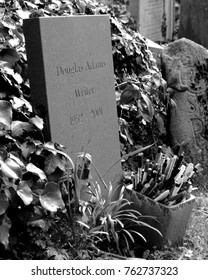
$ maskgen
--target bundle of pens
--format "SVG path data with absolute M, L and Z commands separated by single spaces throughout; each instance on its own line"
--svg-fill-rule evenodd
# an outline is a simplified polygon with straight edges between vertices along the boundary
M 192 182 L 192 177 L 197 171 L 201 170 L 199 163 L 195 167 L 193 163 L 186 164 L 184 160 L 184 154 L 181 150 L 180 145 L 175 153 L 163 152 L 161 146 L 159 146 L 155 159 L 152 162 L 148 159 L 144 159 L 142 152 L 138 156 L 138 172 L 133 175 L 133 189 L 138 192 L 152 199 L 157 202 L 170 206 L 175 205 L 188 199 L 193 189 Z

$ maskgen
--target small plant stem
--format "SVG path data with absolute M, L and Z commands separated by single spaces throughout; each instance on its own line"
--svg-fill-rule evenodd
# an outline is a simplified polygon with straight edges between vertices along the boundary
M 108 170 L 100 177 L 103 177 L 117 164 L 123 159 L 127 159 L 129 157 L 142 152 L 148 149 L 154 145 L 156 144 L 154 143 L 152 144 L 147 146 L 143 148 L 138 149 L 125 155 L 124 155 L 117 160 L 112 166 L 111 165 L 109 169 L 108 167 Z
M 103 178 L 96 166 L 93 162 L 92 160 L 91 163 L 93 166 L 100 180 L 106 189 L 108 189 L 108 188 L 104 180 L 103 179 Z
M 128 84 L 130 82 L 123 82 L 123 83 L 116 85 L 115 88 L 119 88 L 123 86 Z
M 76 236 L 74 227 L 74 223 L 72 213 L 71 203 L 70 194 L 70 190 L 69 175 L 70 177 L 69 170 L 70 170 L 69 167 L 69 163 L 68 161 L 67 168 L 67 182 L 68 198 L 68 210 L 67 212 L 70 224 L 71 224 L 71 228 L 74 242 L 76 245 Z M 76 191 L 75 192 L 76 194 Z M 76 202 L 76 199 L 75 200 Z

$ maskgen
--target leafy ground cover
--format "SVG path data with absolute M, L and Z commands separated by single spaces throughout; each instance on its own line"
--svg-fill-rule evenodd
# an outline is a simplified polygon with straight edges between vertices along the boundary
M 204 192 L 198 200 L 182 247 L 167 248 L 163 251 L 142 251 L 135 247 L 134 240 L 135 234 L 144 240 L 139 230 L 140 225 L 150 227 L 143 216 L 126 208 L 129 202 L 123 198 L 122 187 L 119 203 L 110 201 L 112 193 L 111 186 L 107 186 L 109 190 L 109 196 L 106 203 L 100 196 L 100 186 L 92 183 L 91 195 L 93 199 L 91 203 L 79 202 L 76 187 L 89 187 L 89 183 L 86 179 L 88 172 L 88 166 L 94 164 L 89 154 L 82 153 L 78 156 L 81 161 L 81 170 L 77 162 L 73 163 L 64 151 L 64 147 L 59 144 L 51 142 L 46 143 L 42 134 L 43 122 L 41 118 L 33 113 L 30 101 L 30 91 L 27 73 L 27 60 L 22 29 L 23 18 L 43 16 L 66 16 L 76 14 L 101 14 L 106 13 L 110 15 L 112 34 L 112 49 L 115 72 L 115 89 L 118 109 L 119 129 L 124 170 L 129 171 L 135 170 L 138 157 L 124 158 L 129 153 L 138 153 L 143 151 L 146 156 L 151 156 L 159 144 L 168 144 L 168 137 L 166 131 L 168 108 L 172 104 L 164 81 L 156 63 L 146 45 L 144 38 L 132 28 L 134 23 L 125 9 L 117 1 L 109 8 L 96 1 L 84 0 L 45 1 L 41 0 L 29 1 L 0 1 L 3 13 L 0 22 L 0 130 L 0 163 L 1 167 L 0 180 L 0 258 L 5 259 L 100 259 L 127 258 L 140 256 L 151 259 L 206 258 L 206 210 L 207 200 Z M 157 143 L 148 149 L 141 150 L 145 145 Z M 105 185 L 101 178 L 99 183 Z M 151 230 L 158 231 L 153 226 Z M 202 238 L 197 238 L 200 233 Z

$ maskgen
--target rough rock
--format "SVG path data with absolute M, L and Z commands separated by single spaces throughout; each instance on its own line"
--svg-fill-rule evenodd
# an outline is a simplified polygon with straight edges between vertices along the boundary
M 163 75 L 167 82 L 168 87 L 171 88 L 173 93 L 172 98 L 176 105 L 170 109 L 170 133 L 172 145 L 178 144 L 183 144 L 187 161 L 191 161 L 195 163 L 200 162 L 204 168 L 208 170 L 208 51 L 200 45 L 188 39 L 183 38 L 169 44 L 163 49 L 161 58 L 162 62 Z

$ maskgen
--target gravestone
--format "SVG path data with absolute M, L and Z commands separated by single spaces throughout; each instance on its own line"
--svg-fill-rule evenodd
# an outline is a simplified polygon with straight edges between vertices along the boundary
M 204 172 L 207 179 L 208 169 L 208 52 L 204 47 L 188 39 L 182 38 L 164 47 L 162 54 L 162 66 L 165 79 L 169 88 L 172 88 L 172 98 L 176 106 L 171 107 L 170 112 L 170 132 L 172 143 L 171 145 L 182 144 L 185 152 L 185 158 L 187 162 L 200 163 L 204 169 Z
M 179 34 L 179 38 L 183 38 L 184 37 L 194 41 L 199 44 L 204 46 L 204 47 L 208 48 L 208 38 L 207 34 L 208 26 L 208 1 L 206 0 L 181 0 L 180 7 L 180 15 Z
M 138 30 L 141 34 L 143 36 L 151 40 L 156 41 L 163 41 L 168 39 L 172 39 L 172 35 L 174 30 L 174 5 L 175 1 L 173 0 L 129 0 L 129 10 L 132 16 L 137 21 Z M 167 35 L 163 36 L 162 27 L 164 23 L 166 26 L 166 34 Z M 164 21 L 164 13 L 167 19 Z
M 94 163 L 102 175 L 111 166 L 120 158 L 120 150 L 114 81 L 110 27 L 109 17 L 106 15 L 98 16 L 80 16 L 58 17 L 40 18 L 28 19 L 24 21 L 24 29 L 29 68 L 29 75 L 32 99 L 32 104 L 35 112 L 44 115 L 45 127 L 44 133 L 45 139 L 60 143 L 67 147 L 69 155 L 75 160 L 77 154 L 83 150 L 91 155 Z M 113 181 L 115 175 L 121 172 L 121 165 L 117 164 L 104 178 L 107 184 Z M 97 174 L 92 167 L 92 173 L 94 180 L 98 180 Z

